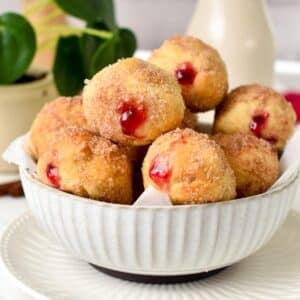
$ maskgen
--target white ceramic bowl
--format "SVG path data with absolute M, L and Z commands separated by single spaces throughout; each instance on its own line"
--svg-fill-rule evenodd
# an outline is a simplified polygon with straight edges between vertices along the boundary
M 20 169 L 21 177 L 26 196 L 30 209 L 43 228 L 47 232 L 75 256 L 96 265 L 114 270 L 137 274 L 158 275 L 173 275 L 192 274 L 216 269 L 233 264 L 253 253 L 267 243 L 285 219 L 292 205 L 297 189 L 297 182 L 298 168 L 294 167 L 281 183 L 266 193 L 252 197 L 213 204 L 158 207 L 138 207 L 112 204 L 90 200 L 69 194 L 44 185 L 33 177 L 24 169 Z

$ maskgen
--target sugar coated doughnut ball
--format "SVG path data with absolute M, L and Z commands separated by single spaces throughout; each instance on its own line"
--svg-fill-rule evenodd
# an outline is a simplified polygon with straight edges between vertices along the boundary
M 154 50 L 149 59 L 150 62 L 166 70 L 176 78 L 182 89 L 182 93 L 187 107 L 194 111 L 206 111 L 212 109 L 221 102 L 226 94 L 228 87 L 227 71 L 224 63 L 217 51 L 213 48 L 196 38 L 189 36 L 176 36 L 165 41 L 159 49 Z
M 79 95 L 75 97 L 60 97 L 53 101 L 46 104 L 37 115 L 31 127 L 29 137 L 29 149 L 32 155 L 37 160 L 41 154 L 47 149 L 57 131 L 63 127 L 72 126 L 83 128 L 87 128 L 87 124 L 83 112 L 82 103 L 82 99 Z
M 177 129 L 161 136 L 150 146 L 143 163 L 142 172 L 145 187 L 151 185 L 169 194 L 171 199 L 174 204 L 189 204 L 215 202 L 234 198 L 236 193 L 236 184 L 234 174 L 227 160 L 223 151 L 219 145 L 205 134 L 198 133 L 190 129 Z
M 130 163 L 126 155 L 116 145 L 105 139 L 85 130 L 77 128 L 66 128 L 59 131 L 56 135 L 56 141 L 49 146 L 48 150 L 41 155 L 37 165 L 37 170 L 40 180 L 44 183 L 59 189 L 76 195 L 109 202 L 125 204 L 130 204 L 132 201 L 132 172 Z
M 156 138 L 163 133 L 171 130 L 179 126 L 183 118 L 185 108 L 183 99 L 181 95 L 180 88 L 172 76 L 159 68 L 149 63 L 136 58 L 121 59 L 116 63 L 105 68 L 95 75 L 87 84 L 84 89 L 83 96 L 83 105 L 86 118 L 91 129 L 97 132 L 102 136 L 111 140 L 117 143 L 128 145 L 144 145 L 149 144 Z
M 288 139 L 292 134 L 296 120 L 296 115 L 290 103 L 288 103 L 282 95 L 270 88 L 254 84 L 239 87 L 233 90 L 217 110 L 214 126 L 214 132 L 231 133 L 237 132 L 250 133 L 271 143 L 278 150 L 282 150 Z
M 250 134 L 237 133 L 233 134 L 223 134 L 219 133 L 214 136 L 215 141 L 222 147 L 229 162 L 235 174 L 237 183 L 237 193 L 239 197 L 244 197 L 259 194 L 265 192 L 277 179 L 279 175 L 279 162 L 277 153 L 269 143 Z

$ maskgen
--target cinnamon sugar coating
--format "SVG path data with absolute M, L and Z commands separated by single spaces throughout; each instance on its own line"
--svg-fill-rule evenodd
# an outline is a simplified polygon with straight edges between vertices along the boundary
M 72 127 L 62 129 L 56 133 L 55 142 L 48 146 L 48 150 L 43 153 L 38 161 L 37 168 L 38 176 L 43 183 L 80 196 L 108 202 L 126 204 L 131 204 L 132 200 L 132 174 L 131 165 L 126 155 L 120 150 L 118 146 L 103 138 L 83 129 Z
M 208 135 L 204 134 L 198 133 L 190 129 L 177 129 L 159 137 L 149 148 L 144 161 L 142 170 L 143 174 L 144 186 L 152 185 L 159 189 L 168 193 L 171 199 L 174 204 L 192 204 L 214 202 L 232 199 L 236 196 L 236 186 L 235 177 L 222 149 Z M 156 161 L 162 164 L 153 168 Z
M 296 115 L 290 103 L 286 101 L 282 95 L 271 88 L 255 84 L 238 87 L 230 92 L 225 100 L 217 109 L 214 125 L 214 132 L 230 133 L 239 132 L 256 134 L 259 137 L 271 142 L 277 150 L 282 150 L 290 136 L 292 135 L 296 120 Z M 251 131 L 251 123 L 257 114 L 265 115 L 266 120 L 259 132 Z
M 77 96 L 73 97 L 60 97 L 46 104 L 37 115 L 31 127 L 29 137 L 29 148 L 32 155 L 35 159 L 38 159 L 40 155 L 47 150 L 49 145 L 52 141 L 57 131 L 63 127 L 72 126 L 83 128 L 87 128 L 87 124 L 84 115 L 83 116 L 82 100 L 81 96 Z
M 160 135 L 179 126 L 183 118 L 185 108 L 183 99 L 181 95 L 180 88 L 174 78 L 163 70 L 151 64 L 136 58 L 129 58 L 120 60 L 116 63 L 105 68 L 95 75 L 86 85 L 83 92 L 83 102 L 84 112 L 91 130 L 98 132 L 100 135 L 117 143 L 127 145 L 145 145 L 149 144 Z M 123 104 L 124 108 L 124 113 L 120 112 Z M 132 106 L 126 110 L 126 105 Z
M 263 193 L 276 181 L 279 176 L 279 161 L 277 153 L 269 143 L 250 134 L 239 133 L 229 134 L 224 134 L 220 133 L 213 136 L 214 139 L 222 148 L 235 174 L 237 182 L 237 191 L 238 197 L 245 197 Z
M 169 72 L 172 76 L 176 77 L 176 70 L 184 63 L 190 64 L 193 68 L 196 74 L 192 84 L 185 84 L 181 85 L 183 97 L 188 108 L 193 111 L 198 112 L 206 111 L 214 108 L 222 101 L 228 90 L 228 83 L 226 67 L 218 52 L 213 48 L 197 38 L 189 36 L 176 36 L 169 39 L 165 40 L 161 47 L 153 51 L 152 55 L 150 56 L 149 61 L 154 64 Z

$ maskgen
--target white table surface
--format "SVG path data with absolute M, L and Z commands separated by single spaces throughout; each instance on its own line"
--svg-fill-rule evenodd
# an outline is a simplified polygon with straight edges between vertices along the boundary
M 12 221 L 19 215 L 24 212 L 27 208 L 26 207 L 25 198 L 23 197 L 15 198 L 7 196 L 3 197 L 0 197 L 0 236 L 3 231 L 6 225 L 7 225 Z
M 300 90 L 300 62 L 277 61 L 275 66 L 276 74 L 277 72 L 276 81 L 276 86 L 281 89 L 293 89 Z M 11 197 L 7 196 L 2 196 L 4 197 L 0 197 L 0 236 L 4 230 L 7 225 L 21 214 L 26 211 L 27 207 L 24 197 L 16 198 Z M 14 286 L 10 286 L 4 279 L 0 277 L 0 300 L 6 299 L 17 300 L 27 300 L 32 298 L 27 296 L 21 291 L 17 290 Z M 298 198 L 293 208 L 300 210 L 300 187 L 299 189 Z M 148 52 L 146 51 L 139 51 L 138 56 L 142 57 L 146 57 Z M 3 175 L 0 174 L 0 182 L 5 181 Z M 6 298 L 4 298 L 3 293 L 5 290 Z M 0 274 L 1 277 L 1 271 Z
M 15 198 L 8 196 L 0 197 L 0 237 L 4 230 L 7 225 L 20 215 L 27 210 L 26 202 L 24 197 Z M 2 275 L 0 269 L 0 300 L 8 299 L 15 300 L 26 300 L 26 295 L 17 289 L 13 286 L 9 285 L 9 283 Z M 6 297 L 3 296 L 6 295 Z

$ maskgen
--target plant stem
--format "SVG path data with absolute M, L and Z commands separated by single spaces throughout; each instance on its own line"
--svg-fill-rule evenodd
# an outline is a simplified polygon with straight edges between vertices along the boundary
M 86 34 L 98 37 L 103 39 L 107 39 L 111 38 L 113 34 L 111 32 L 103 30 L 99 30 L 91 28 L 84 28 L 74 27 L 67 25 L 55 25 L 51 26 L 51 31 L 54 32 L 61 32 L 62 35 L 71 33 L 76 34 L 86 33 Z M 49 27 L 45 26 L 41 26 L 39 29 L 39 32 L 42 33 L 48 31 L 49 31 Z
M 58 10 L 55 10 L 49 14 L 45 17 L 43 17 L 42 21 L 35 24 L 35 26 L 38 30 L 39 28 L 39 27 L 47 25 L 48 22 L 51 21 L 56 18 L 60 16 L 63 16 L 63 12 L 57 9 Z
M 84 33 L 94 36 L 99 37 L 103 39 L 107 39 L 111 38 L 113 34 L 111 32 L 103 30 L 100 30 L 92 28 L 87 27 L 85 28 L 80 28 L 80 30 Z
M 58 39 L 54 38 L 50 38 L 40 43 L 38 46 L 37 52 L 42 51 L 48 49 L 48 50 L 53 49 L 54 49 L 56 45 L 56 40 Z

